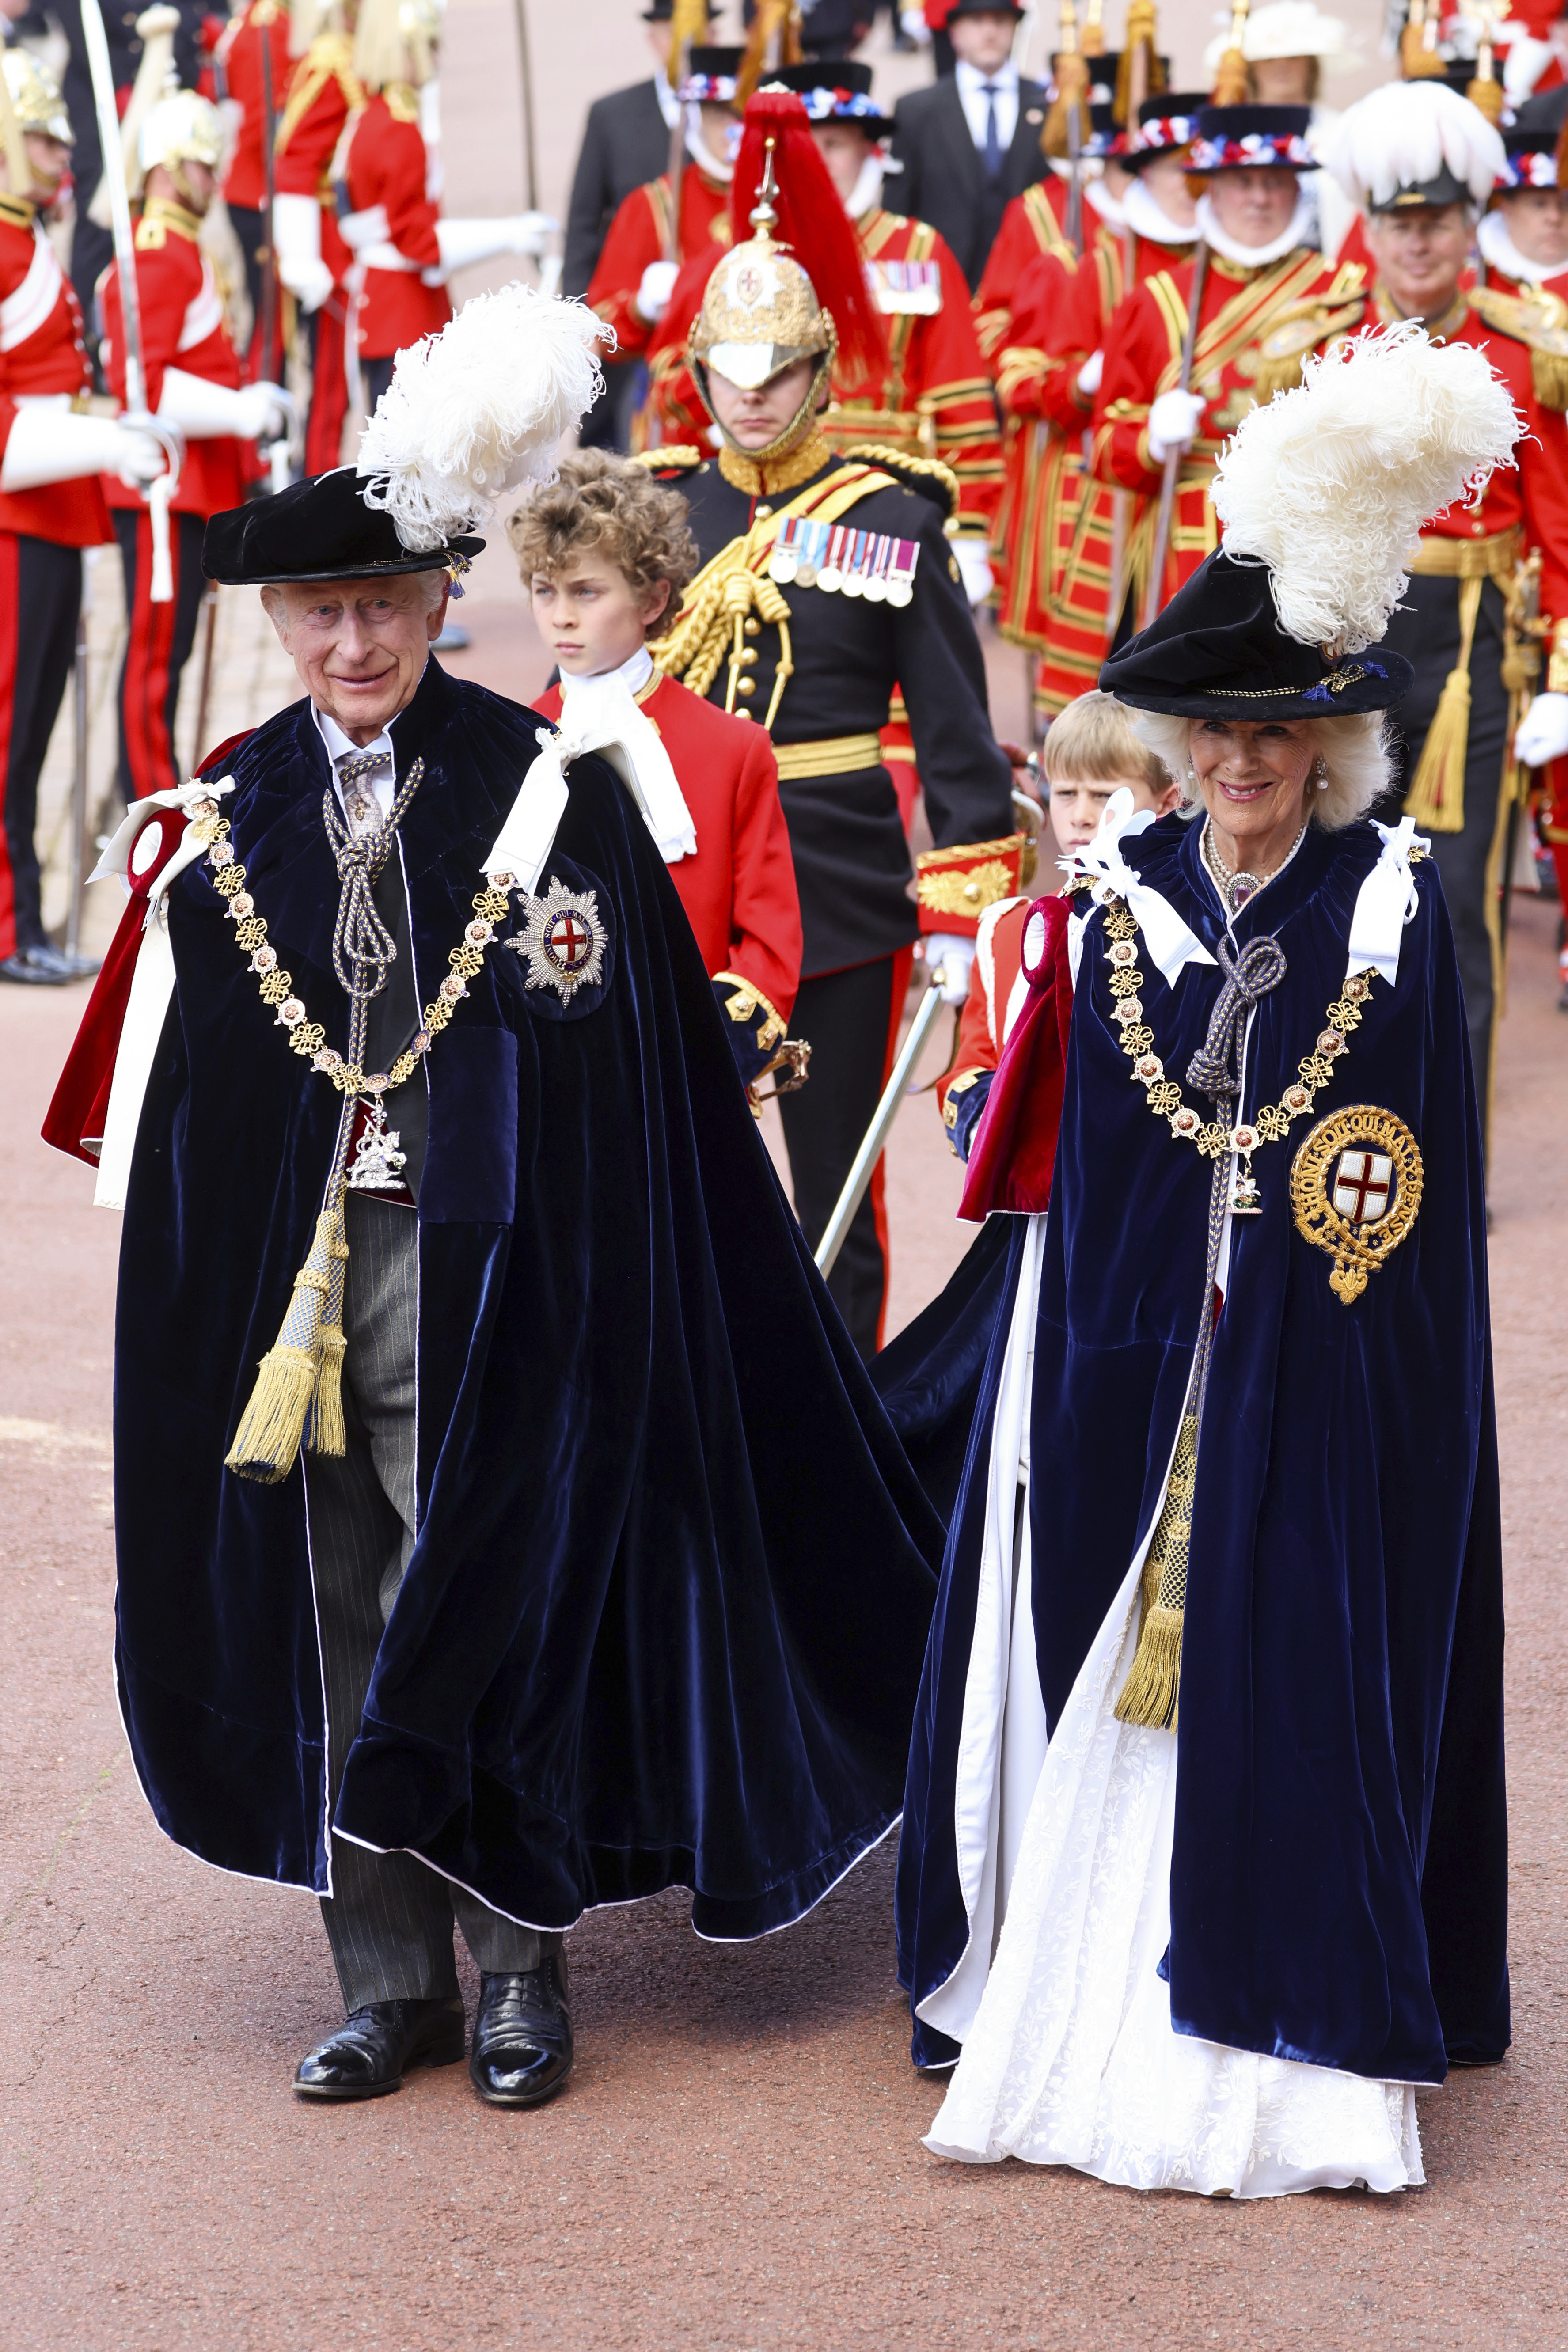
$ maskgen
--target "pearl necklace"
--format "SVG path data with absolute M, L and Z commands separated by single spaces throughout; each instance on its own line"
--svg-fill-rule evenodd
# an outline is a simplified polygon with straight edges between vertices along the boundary
M 1293 860 L 1305 837 L 1309 824 L 1304 822 L 1286 856 L 1272 873 L 1260 877 L 1245 869 L 1230 869 L 1218 850 L 1212 817 L 1205 820 L 1201 846 L 1205 863 L 1215 884 L 1223 903 L 1232 919 Z

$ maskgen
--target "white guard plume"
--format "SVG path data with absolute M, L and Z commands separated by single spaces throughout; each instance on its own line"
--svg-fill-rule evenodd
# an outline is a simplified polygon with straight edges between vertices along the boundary
M 1465 492 L 1477 492 L 1498 465 L 1508 463 L 1523 423 L 1480 348 L 1460 343 L 1434 344 L 1415 321 L 1364 333 L 1305 362 L 1303 383 L 1249 413 L 1221 454 L 1212 491 L 1227 556 L 1267 563 L 1279 624 L 1290 636 L 1335 655 L 1360 652 L 1381 636 L 1408 582 L 1405 569 L 1422 527 Z
M 1376 89 L 1345 111 L 1322 158 L 1325 166 L 1357 208 L 1387 202 L 1399 188 L 1436 180 L 1445 163 L 1479 207 L 1486 205 L 1506 158 L 1501 136 L 1478 108 L 1435 77 L 1411 81 L 1395 81 Z
M 590 406 L 603 381 L 595 353 L 605 330 L 582 301 L 550 299 L 518 282 L 469 300 L 440 332 L 398 353 L 394 376 L 361 440 L 356 471 L 368 478 L 363 503 L 391 514 L 399 540 L 411 552 L 427 552 L 481 522 L 500 498 L 523 482 L 554 479 L 558 442 Z

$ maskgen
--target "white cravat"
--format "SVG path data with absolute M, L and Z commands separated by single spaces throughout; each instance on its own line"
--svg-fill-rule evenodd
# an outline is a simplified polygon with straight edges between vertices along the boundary
M 979 151 L 985 148 L 988 110 L 994 102 L 998 142 L 1004 156 L 1011 145 L 1016 127 L 1018 110 L 1018 74 L 1010 60 L 991 75 L 984 75 L 967 61 L 958 59 L 955 70 L 956 87 L 973 143 Z M 994 92 L 994 101 L 987 90 Z
M 1088 179 L 1083 182 L 1082 192 L 1085 200 L 1106 226 L 1120 234 L 1127 226 L 1124 202 L 1114 197 L 1100 180 Z
M 641 646 L 617 669 L 587 677 L 576 677 L 563 671 L 558 681 L 564 706 L 576 693 L 603 688 L 605 678 L 620 678 L 634 697 L 640 692 L 653 675 L 655 664 L 646 646 Z
M 1189 244 L 1196 238 L 1197 231 L 1195 224 L 1182 227 L 1171 220 L 1155 201 L 1140 174 L 1122 199 L 1122 209 L 1127 226 L 1137 235 L 1149 240 L 1173 246 Z
M 680 117 L 680 104 L 663 72 L 657 72 L 653 78 L 653 87 L 658 106 L 668 129 L 674 131 Z

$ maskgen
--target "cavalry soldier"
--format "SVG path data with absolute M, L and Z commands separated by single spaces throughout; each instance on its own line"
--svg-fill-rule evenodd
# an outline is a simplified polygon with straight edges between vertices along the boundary
M 265 271 L 274 264 L 268 251 L 266 137 L 268 79 L 275 119 L 281 110 L 291 71 L 289 47 L 290 19 L 289 0 L 249 0 L 227 22 L 217 45 L 214 61 L 216 84 L 235 121 L 233 142 L 222 184 L 225 206 L 241 248 L 254 323 L 250 373 L 276 381 L 282 375 L 282 321 L 280 308 L 275 319 L 273 350 L 260 349 Z
M 453 314 L 446 283 L 454 272 L 504 253 L 536 255 L 554 224 L 543 214 L 477 219 L 445 219 L 437 198 L 439 178 L 422 128 L 422 98 L 433 86 L 439 14 L 429 0 L 362 0 L 355 33 L 355 69 L 363 102 L 349 118 L 333 164 L 340 233 L 353 257 L 347 278 L 349 352 L 358 362 L 362 406 L 372 411 L 389 383 L 396 352 L 439 331 Z
M 191 91 L 163 98 L 143 119 L 138 137 L 137 177 L 145 174 L 142 212 L 133 234 L 146 396 L 153 412 L 183 435 L 187 447 L 170 509 L 171 597 L 153 602 L 153 523 L 144 499 L 114 478 L 105 480 L 124 571 L 127 639 L 120 682 L 119 784 L 124 801 L 172 789 L 181 781 L 173 731 L 182 674 L 193 645 L 205 589 L 200 550 L 207 519 L 242 500 L 255 454 L 247 445 L 286 430 L 289 403 L 276 385 L 262 382 L 242 387 L 240 363 L 229 340 L 211 261 L 198 243 L 201 224 L 216 195 L 224 131 L 215 105 Z M 100 304 L 105 330 L 100 357 L 112 391 L 125 397 L 125 353 L 118 261 L 100 283 Z
M 661 667 L 768 730 L 774 744 L 799 891 L 805 948 L 794 1024 L 813 1045 L 810 1083 L 780 1103 L 798 1212 L 809 1244 L 820 1239 L 879 1097 L 896 1044 L 917 930 L 957 1002 L 966 984 L 975 922 L 987 903 L 1016 890 L 1023 842 L 1012 830 L 1009 762 L 990 734 L 981 653 L 945 527 L 956 497 L 952 477 L 938 464 L 872 445 L 835 454 L 818 426 L 842 338 L 848 375 L 876 341 L 860 249 L 819 163 L 799 99 L 763 92 L 751 102 L 737 176 L 738 202 L 762 183 L 751 241 L 737 245 L 715 268 L 691 336 L 692 375 L 721 442 L 716 461 L 696 447 L 649 452 L 647 460 L 684 491 L 703 565 L 672 629 L 653 649 Z M 879 1342 L 888 1282 L 886 1225 L 879 1168 L 829 1280 L 856 1344 L 868 1357 Z M 935 848 L 921 858 L 919 911 L 910 899 L 910 865 L 895 792 L 878 741 L 896 682 L 902 681 Z M 787 198 L 794 251 L 771 234 Z M 776 146 L 784 188 L 775 212 L 773 163 Z M 795 254 L 811 254 L 811 278 Z
M 1185 166 L 1203 97 L 1164 93 L 1144 101 L 1133 135 L 1106 155 L 1104 182 L 1093 207 L 1094 231 L 1081 264 L 1057 254 L 1041 254 L 1018 280 L 1010 328 L 996 361 L 998 394 L 1011 422 L 1012 560 L 999 622 L 1004 634 L 1042 655 L 1035 694 L 1037 716 L 1048 721 L 1074 697 L 1092 688 L 1120 614 L 1128 549 L 1142 515 L 1143 500 L 1084 475 L 1082 456 L 1114 313 L 1131 286 L 1185 261 L 1192 252 L 1194 208 L 1185 183 Z
M 467 304 L 348 467 L 213 520 L 205 553 L 213 575 L 259 589 L 306 691 L 161 808 L 141 803 L 106 855 L 132 898 L 48 1118 L 48 1139 L 99 1164 L 99 1199 L 124 1205 L 115 1390 L 118 1688 L 138 1775 L 166 1834 L 212 1864 L 318 1895 L 348 2015 L 300 2060 L 294 2089 L 310 2103 L 395 2094 L 413 2068 L 462 2063 L 488 2105 L 526 2109 L 558 2092 L 574 2055 L 563 1937 L 586 1908 L 689 1886 L 697 1931 L 729 1941 L 799 1919 L 893 1825 L 942 1534 L 804 1257 L 738 1083 L 729 1038 L 654 838 L 679 809 L 631 793 L 605 760 L 565 751 L 537 714 L 444 673 L 432 655 L 451 572 L 479 551 L 485 486 L 426 458 L 437 418 L 503 480 L 550 471 L 558 432 L 596 389 L 593 315 L 515 285 Z M 481 1972 L 470 2046 L 454 1957 L 455 1921 Z M 820 1479 L 824 1508 L 802 1510 L 801 1463 Z
M 586 300 L 616 335 L 617 362 L 642 356 L 664 314 L 682 261 L 707 251 L 712 241 L 730 242 L 729 205 L 736 92 L 744 52 L 739 47 L 691 47 L 688 72 L 677 94 L 686 114 L 686 163 L 680 176 L 679 221 L 671 221 L 674 193 L 668 170 L 629 193 L 615 215 L 587 289 Z M 669 260 L 672 226 L 676 261 Z
M 349 115 L 364 105 L 364 93 L 354 70 L 353 37 L 344 22 L 354 0 L 329 0 L 324 27 L 307 42 L 298 58 L 280 111 L 275 154 L 274 237 L 278 273 L 308 320 L 311 364 L 310 404 L 305 436 L 304 461 L 307 474 L 325 470 L 339 464 L 349 396 L 345 357 L 349 306 L 347 281 L 353 257 L 339 231 L 331 168 Z M 300 39 L 306 30 L 303 8 L 296 11 L 292 38 Z
M 1364 239 L 1376 265 L 1375 315 L 1385 322 L 1415 318 L 1434 341 L 1481 348 L 1524 419 L 1513 468 L 1494 472 L 1480 500 L 1454 504 L 1426 524 L 1386 641 L 1414 666 L 1415 682 L 1395 713 L 1404 740 L 1405 810 L 1430 839 L 1453 923 L 1478 1091 L 1486 1125 L 1503 971 L 1499 887 L 1521 781 L 1517 762 L 1541 767 L 1568 753 L 1568 379 L 1567 343 L 1545 305 L 1464 283 L 1477 218 L 1503 165 L 1502 141 L 1479 110 L 1435 79 L 1386 86 L 1346 110 L 1329 165 L 1365 216 Z
M 1303 106 L 1203 108 L 1190 152 L 1192 170 L 1208 180 L 1196 208 L 1197 244 L 1193 260 L 1155 273 L 1131 297 L 1107 348 L 1094 424 L 1092 470 L 1108 487 L 1126 488 L 1147 502 L 1128 541 L 1127 584 L 1133 615 L 1142 613 L 1152 565 L 1163 563 L 1155 596 L 1163 604 L 1219 543 L 1219 530 L 1209 492 L 1220 446 L 1249 410 L 1298 381 L 1304 355 L 1360 325 L 1367 310 L 1365 272 L 1358 263 L 1334 268 L 1307 240 L 1310 224 L 1299 174 L 1318 168 L 1305 141 L 1310 111 Z M 1163 466 L 1173 454 L 1179 458 L 1168 547 L 1155 549 Z M 1198 320 L 1190 388 L 1180 382 L 1190 307 L 1199 275 Z
M 92 384 L 80 310 L 45 230 L 71 161 L 72 131 L 58 87 L 27 52 L 11 48 L 1 60 L 0 118 L 5 181 L 0 197 L 0 782 L 4 794 L 0 845 L 0 979 L 22 984 L 60 985 L 94 971 L 96 963 L 54 948 L 44 930 L 35 835 L 38 779 L 72 664 L 81 593 L 81 549 L 108 542 L 112 533 L 100 475 L 125 473 L 144 481 L 164 470 L 161 447 L 134 428 L 84 413 Z

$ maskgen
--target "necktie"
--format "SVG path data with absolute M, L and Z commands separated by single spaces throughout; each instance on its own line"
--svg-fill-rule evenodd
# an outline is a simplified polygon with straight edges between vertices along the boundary
M 358 838 L 379 833 L 384 822 L 379 803 L 370 781 L 376 773 L 391 768 L 391 755 L 383 750 L 341 755 L 335 763 L 343 803 L 351 832 Z
M 996 101 L 999 92 L 997 85 L 988 82 L 983 85 L 983 92 L 987 100 L 984 142 L 982 152 L 986 176 L 993 181 L 999 176 L 1002 166 L 1002 154 Z

